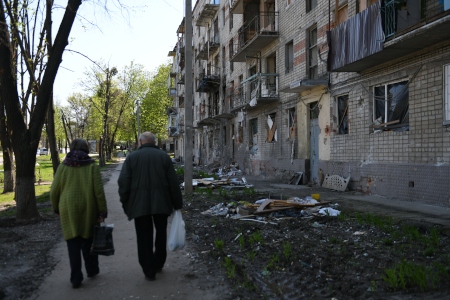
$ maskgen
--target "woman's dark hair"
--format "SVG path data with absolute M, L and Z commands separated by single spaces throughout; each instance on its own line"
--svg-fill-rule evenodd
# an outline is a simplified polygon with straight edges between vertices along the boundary
M 71 151 L 76 150 L 80 150 L 86 152 L 88 155 L 89 151 L 89 146 L 87 142 L 83 139 L 74 139 L 71 144 L 70 147 L 70 149 Z

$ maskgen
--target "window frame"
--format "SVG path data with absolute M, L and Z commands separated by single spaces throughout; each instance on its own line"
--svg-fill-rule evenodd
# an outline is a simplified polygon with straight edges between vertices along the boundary
M 277 138 L 277 114 L 276 112 L 272 112 L 274 113 L 267 114 L 266 128 L 266 142 L 269 143 L 275 143 L 278 141 Z M 273 123 L 272 126 L 272 128 L 269 127 L 268 121 L 269 117 Z M 271 139 L 269 141 L 269 139 L 271 135 Z
M 258 118 L 253 118 L 249 120 L 249 146 L 253 147 L 258 145 Z M 256 136 L 256 143 L 255 140 L 255 134 Z
M 319 62 L 318 53 L 318 34 L 317 25 L 314 25 L 307 30 L 308 41 L 308 45 L 307 70 L 307 77 L 310 79 L 318 79 L 318 66 Z M 314 31 L 315 33 L 315 38 L 313 35 Z M 315 65 L 313 61 L 315 57 Z
M 307 0 L 306 3 L 306 12 L 308 13 L 312 11 L 313 9 L 317 7 L 318 3 L 318 1 L 316 0 Z
M 290 73 L 294 71 L 294 41 L 292 40 L 285 44 L 285 72 L 286 74 Z
M 402 127 L 409 126 L 409 82 L 408 78 L 404 78 L 372 86 L 372 95 L 373 99 L 372 104 L 372 123 L 374 124 L 373 131 L 384 130 L 397 129 Z M 385 124 L 396 120 L 389 120 L 388 109 L 389 105 L 389 101 L 387 93 L 389 89 L 389 87 L 399 83 L 403 83 L 407 87 L 406 94 L 407 92 L 408 110 L 408 122 L 403 123 L 399 122 L 397 123 L 380 126 L 376 126 L 377 118 L 376 113 L 377 115 L 377 109 L 376 105 L 378 100 L 376 99 L 377 95 L 376 90 L 377 88 L 384 87 L 384 100 L 379 100 L 384 102 L 384 110 L 383 117 L 383 122 L 380 124 Z M 398 92 L 395 96 L 401 95 Z
M 349 98 L 349 94 L 347 93 L 348 94 L 343 94 L 335 96 L 336 102 L 336 114 L 338 122 L 337 127 L 337 134 L 341 135 L 348 134 L 349 134 L 348 117 Z M 344 113 L 342 117 L 340 114 L 341 113 L 340 106 L 340 100 L 345 97 L 346 99 L 346 108 Z M 347 128 L 343 127 L 343 130 L 341 130 L 342 125 L 340 121 L 344 119 L 342 118 L 346 118 L 347 124 Z
M 447 64 L 443 65 L 443 125 L 446 126 L 450 126 L 450 64 Z

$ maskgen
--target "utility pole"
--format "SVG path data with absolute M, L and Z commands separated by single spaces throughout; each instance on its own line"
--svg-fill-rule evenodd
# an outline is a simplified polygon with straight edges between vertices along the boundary
M 192 60 L 192 37 L 193 33 L 192 22 L 192 5 L 191 0 L 185 0 L 185 33 L 186 31 L 185 40 L 185 125 L 185 136 L 184 140 L 185 154 L 184 184 L 185 194 L 192 194 L 193 190 L 192 182 L 193 160 L 193 99 Z

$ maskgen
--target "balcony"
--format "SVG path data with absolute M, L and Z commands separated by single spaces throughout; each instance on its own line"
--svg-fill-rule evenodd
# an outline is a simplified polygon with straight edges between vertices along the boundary
M 235 114 L 231 113 L 230 104 L 230 100 L 226 99 L 224 105 L 219 107 L 218 110 L 218 112 L 213 114 L 215 115 L 212 117 L 217 120 L 224 119 L 231 119 L 235 117 Z
M 274 103 L 279 101 L 278 78 L 278 74 L 268 74 L 258 73 L 243 81 L 239 87 L 233 91 L 230 97 L 230 112 L 234 112 L 243 108 L 249 110 L 263 106 L 267 104 Z
M 218 69 L 219 68 L 210 68 L 215 71 L 205 73 L 201 73 L 198 79 L 196 92 L 204 93 L 208 93 L 216 91 L 218 91 L 220 86 L 220 73 Z
M 245 62 L 247 57 L 252 57 L 259 54 L 261 50 L 279 38 L 278 25 L 278 12 L 273 12 L 271 13 L 264 13 L 257 15 L 238 30 L 237 34 L 233 39 L 234 43 L 230 53 L 231 57 L 230 62 Z
M 219 9 L 220 1 L 218 0 L 206 0 L 203 2 L 205 2 L 200 10 L 198 18 L 196 20 L 196 25 L 199 26 L 207 27 L 210 22 L 214 17 Z
M 199 120 L 197 123 L 198 126 L 212 126 L 216 124 L 220 123 L 220 121 L 214 118 L 213 115 L 212 109 L 208 108 L 205 104 L 201 104 L 198 108 L 199 108 Z
M 430 46 L 449 40 L 450 22 L 450 8 L 438 0 L 406 1 L 385 0 L 383 7 L 378 2 L 331 30 L 327 35 L 329 48 L 328 61 L 328 70 L 334 72 L 359 72 L 424 49 Z
M 220 41 L 218 36 L 216 37 L 215 37 L 213 41 L 208 41 L 200 50 L 196 58 L 198 60 L 206 60 L 219 49 L 220 45 Z

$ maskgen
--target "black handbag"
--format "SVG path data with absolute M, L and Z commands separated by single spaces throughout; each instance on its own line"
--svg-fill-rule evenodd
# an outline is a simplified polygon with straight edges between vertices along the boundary
M 105 223 L 100 223 L 102 224 L 94 226 L 93 233 L 93 241 L 90 252 L 91 254 L 108 256 L 113 255 L 115 251 L 113 241 L 112 232 L 114 228 L 114 224 L 105 225 Z

